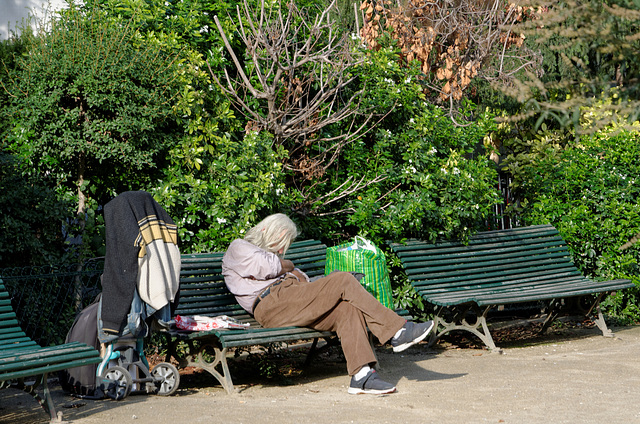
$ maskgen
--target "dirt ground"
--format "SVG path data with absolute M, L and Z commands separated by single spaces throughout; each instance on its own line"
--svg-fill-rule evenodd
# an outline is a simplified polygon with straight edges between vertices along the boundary
M 376 423 L 640 423 L 640 404 L 637 399 L 640 388 L 640 326 L 614 328 L 615 338 L 604 338 L 596 328 L 559 328 L 539 337 L 526 334 L 524 341 L 513 331 L 507 331 L 513 337 L 496 337 L 498 345 L 504 347 L 503 353 L 491 353 L 461 338 L 441 341 L 433 349 L 421 344 L 399 354 L 393 354 L 389 348 L 379 347 L 377 352 L 381 367 L 379 372 L 382 378 L 397 385 L 397 393 L 381 396 L 347 394 L 348 379 L 344 364 L 337 349 L 316 359 L 310 367 L 302 370 L 299 365 L 304 349 L 269 356 L 266 360 L 251 359 L 232 367 L 238 393 L 229 396 L 209 375 L 185 372 L 178 391 L 174 396 L 132 395 L 121 401 L 105 400 L 81 400 L 65 395 L 55 382 L 50 382 L 56 405 L 65 422 L 84 424 L 102 423 L 165 424 L 217 422 L 228 424 L 281 423 Z M 48 423 L 48 417 L 32 398 L 19 390 L 0 390 L 0 423 Z M 279 376 L 269 378 L 264 376 L 277 369 Z

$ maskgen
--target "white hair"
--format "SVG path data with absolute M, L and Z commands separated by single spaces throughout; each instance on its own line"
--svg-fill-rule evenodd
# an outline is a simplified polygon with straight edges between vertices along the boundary
M 279 213 L 268 216 L 248 231 L 244 239 L 249 242 L 265 250 L 276 254 L 282 249 L 283 255 L 289 247 L 291 243 L 298 235 L 296 224 L 286 215 Z

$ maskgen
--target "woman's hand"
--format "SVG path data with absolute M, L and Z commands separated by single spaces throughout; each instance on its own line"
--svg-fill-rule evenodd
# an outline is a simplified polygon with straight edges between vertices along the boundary
M 282 271 L 283 274 L 294 270 L 294 265 L 292 261 L 280 258 L 280 262 Z
M 297 277 L 299 281 L 308 282 L 308 279 L 305 273 L 298 269 L 294 269 L 294 270 L 290 272 Z

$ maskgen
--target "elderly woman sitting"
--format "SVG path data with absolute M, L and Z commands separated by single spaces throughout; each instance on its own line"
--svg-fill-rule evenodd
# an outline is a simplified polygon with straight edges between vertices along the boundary
M 348 375 L 352 376 L 348 392 L 352 394 L 382 394 L 395 392 L 395 386 L 380 379 L 373 369 L 376 359 L 368 339 L 368 329 L 382 342 L 390 341 L 394 352 L 400 352 L 423 340 L 433 328 L 433 322 L 419 323 L 408 322 L 390 309 L 384 306 L 364 288 L 352 274 L 347 272 L 334 272 L 313 282 L 289 260 L 283 259 L 284 254 L 298 233 L 295 223 L 284 214 L 275 214 L 267 217 L 249 231 L 244 239 L 236 239 L 230 245 L 223 258 L 222 267 L 226 285 L 243 308 L 254 315 L 255 319 L 264 327 L 299 326 L 312 328 L 321 331 L 333 331 L 337 333 L 346 359 Z

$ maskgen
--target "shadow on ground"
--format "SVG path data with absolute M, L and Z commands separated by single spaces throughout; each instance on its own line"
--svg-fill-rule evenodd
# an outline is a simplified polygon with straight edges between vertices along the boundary
M 242 353 L 229 361 L 235 386 L 241 394 L 256 386 L 271 387 L 281 387 L 295 385 L 308 385 L 305 390 L 313 392 L 315 384 L 336 377 L 343 377 L 346 385 L 348 380 L 345 361 L 339 346 L 329 347 L 312 360 L 309 366 L 304 366 L 309 348 L 308 342 L 289 346 Z M 377 351 L 381 372 L 391 383 L 396 384 L 402 379 L 418 382 L 440 382 L 467 377 L 466 373 L 447 373 L 432 371 L 428 361 L 447 355 L 456 350 L 470 350 L 470 356 L 495 355 L 483 347 L 479 340 L 462 332 L 454 332 L 445 336 L 434 346 L 430 347 L 423 343 L 400 354 L 394 354 L 389 346 L 378 346 Z M 510 325 L 492 329 L 492 334 L 497 345 L 506 349 L 543 345 L 584 339 L 602 334 L 591 321 L 565 320 L 558 322 L 543 334 L 539 334 L 542 323 L 529 321 L 515 322 Z M 119 412 L 126 410 L 132 419 L 140 403 L 157 395 L 141 394 L 132 394 L 123 401 L 77 399 L 65 394 L 54 378 L 49 383 L 57 410 L 62 412 L 67 420 L 79 420 L 123 407 Z M 0 391 L 0 423 L 25 424 L 49 422 L 48 416 L 32 397 L 19 390 L 6 389 Z M 182 398 L 196 393 L 214 396 L 226 396 L 218 382 L 207 373 L 193 368 L 182 369 L 180 388 L 173 397 Z

